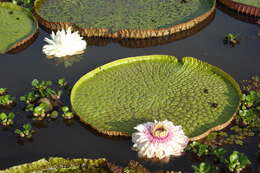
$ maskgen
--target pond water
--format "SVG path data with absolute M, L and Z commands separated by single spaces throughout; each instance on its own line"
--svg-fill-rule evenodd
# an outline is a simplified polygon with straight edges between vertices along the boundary
M 260 41 L 257 37 L 259 26 L 238 20 L 217 9 L 215 18 L 208 26 L 196 34 L 182 40 L 160 45 L 141 48 L 132 48 L 124 47 L 119 44 L 114 42 L 101 46 L 89 45 L 86 52 L 79 61 L 68 67 L 54 60 L 47 59 L 42 53 L 42 48 L 44 44 L 43 37 L 49 37 L 48 33 L 41 29 L 35 42 L 26 49 L 16 54 L 8 54 L 0 55 L 0 72 L 1 76 L 0 87 L 8 88 L 10 93 L 18 98 L 28 92 L 31 88 L 30 83 L 34 78 L 41 80 L 50 80 L 55 81 L 63 76 L 72 86 L 81 76 L 97 67 L 109 62 L 126 57 L 154 54 L 165 54 L 177 56 L 179 58 L 186 56 L 192 56 L 216 66 L 222 69 L 231 75 L 237 80 L 248 79 L 252 76 L 256 75 L 260 76 Z M 34 125 L 36 131 L 32 141 L 23 144 L 19 142 L 13 132 L 14 128 L 0 131 L 0 170 L 10 166 L 53 156 L 76 158 L 82 157 L 89 158 L 99 158 L 104 157 L 113 162 L 120 165 L 126 165 L 129 160 L 138 160 L 136 152 L 131 150 L 132 143 L 130 139 L 107 138 L 103 136 L 99 136 L 77 120 L 68 127 L 63 121 L 61 117 L 56 120 L 48 122 L 44 125 Z M 191 155 L 187 154 L 182 157 L 175 160 L 166 165 L 160 165 L 141 162 L 148 168 L 152 170 L 164 169 L 165 170 L 178 170 L 192 172 L 191 164 L 198 163 Z M 257 160 L 255 154 L 258 148 L 256 144 L 260 137 L 253 137 L 248 139 L 243 147 L 237 146 L 226 146 L 232 150 L 237 149 L 248 154 L 249 158 L 257 165 Z M 16 113 L 15 126 L 19 127 L 26 122 L 30 122 L 30 118 L 27 117 L 28 113 L 22 111 L 23 104 L 19 103 L 13 110 Z M 240 44 L 232 48 L 222 43 L 223 37 L 229 32 L 238 34 L 241 40 Z M 259 171 L 259 166 L 254 166 L 247 171 L 253 173 Z M 62 99 L 64 103 L 69 104 L 69 97 L 65 95 Z

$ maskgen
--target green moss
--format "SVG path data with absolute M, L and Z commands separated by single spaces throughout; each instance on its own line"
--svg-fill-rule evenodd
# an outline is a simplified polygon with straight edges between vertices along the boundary
M 156 29 L 168 27 L 190 20 L 206 12 L 215 5 L 215 0 L 189 0 L 185 3 L 180 0 L 112 0 L 114 1 L 108 0 L 72 0 L 36 0 L 36 5 L 38 1 L 42 2 L 38 9 L 39 14 L 46 20 L 52 22 L 71 22 L 76 24 L 83 28 L 108 28 L 112 33 L 121 29 Z
M 0 36 L 1 34 L 0 41 L 0 53 L 4 53 L 9 50 L 12 46 L 21 41 L 22 41 L 32 34 L 34 34 L 36 31 L 38 27 L 37 28 L 37 23 L 32 16 L 30 12 L 14 4 L 10 3 L 2 3 L 0 1 Z
M 254 6 L 260 8 L 260 1 L 258 0 L 233 0 L 233 1 L 248 5 Z
M 72 91 L 71 97 L 72 107 L 82 120 L 102 131 L 118 131 L 130 134 L 134 132 L 133 127 L 140 123 L 156 120 L 163 120 L 167 119 L 174 122 L 177 125 L 182 125 L 186 134 L 190 137 L 195 137 L 218 125 L 222 124 L 229 120 L 236 111 L 240 101 L 240 92 L 238 84 L 226 73 L 215 67 L 190 57 L 183 58 L 181 62 L 175 57 L 164 55 L 153 55 L 148 56 L 129 58 L 118 60 L 100 67 L 90 72 L 81 78 L 75 85 Z

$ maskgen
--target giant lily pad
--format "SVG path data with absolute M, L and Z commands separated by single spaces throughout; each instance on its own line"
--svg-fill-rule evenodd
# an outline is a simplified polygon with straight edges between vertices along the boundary
M 71 101 L 73 109 L 83 122 L 91 126 L 101 133 L 112 135 L 119 135 L 128 136 L 134 132 L 134 128 L 137 124 L 155 120 L 169 120 L 174 122 L 174 124 L 182 126 L 187 136 L 194 140 L 205 137 L 210 131 L 219 130 L 227 126 L 231 121 L 239 105 L 241 92 L 239 86 L 233 78 L 218 68 L 191 57 L 186 57 L 181 60 L 171 56 L 163 55 L 151 55 L 122 59 L 102 66 L 84 75 L 75 85 L 72 90 L 71 97 Z
M 59 157 L 52 157 L 47 160 L 48 159 L 41 159 L 37 161 L 30 163 L 23 164 L 16 166 L 0 171 L 0 173 L 112 173 L 131 172 L 150 173 L 150 171 L 142 166 L 141 164 L 135 161 L 130 161 L 127 166 L 128 167 L 121 167 L 109 162 L 105 159 L 86 159 L 82 158 L 76 159 L 66 159 Z M 175 171 L 170 171 L 173 172 Z
M 37 22 L 29 11 L 12 3 L 2 2 L 0 2 L 0 33 L 0 53 L 5 53 L 17 47 L 18 47 L 31 40 L 37 32 L 38 30 L 38 26 Z
M 94 160 L 88 159 L 72 159 L 70 160 L 57 157 L 53 157 L 55 158 L 49 158 L 48 160 L 44 159 L 43 159 L 30 163 L 14 166 L 8 169 L 0 171 L 0 173 L 62 173 L 82 173 L 87 172 L 85 173 L 91 172 L 108 173 L 109 171 L 107 167 L 107 163 L 106 159 L 98 159 Z
M 260 1 L 258 0 L 219 0 L 221 3 L 230 8 L 241 13 L 247 14 L 252 16 L 256 16 L 259 17 L 260 15 Z
M 189 29 L 192 27 L 205 20 L 215 11 L 215 0 L 163 0 L 165 1 L 157 0 L 112 0 L 114 1 L 102 0 L 36 0 L 35 2 L 34 11 L 37 18 L 41 24 L 50 29 L 54 29 L 55 30 L 70 26 L 73 26 L 79 30 L 82 35 L 87 36 L 94 36 L 118 38 L 139 38 L 158 37 L 167 35 Z

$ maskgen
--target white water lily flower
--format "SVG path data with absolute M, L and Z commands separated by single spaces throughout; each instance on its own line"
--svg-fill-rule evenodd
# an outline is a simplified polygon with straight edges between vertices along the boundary
M 167 120 L 163 121 L 159 121 L 149 122 L 142 124 L 136 126 L 135 129 L 138 131 L 132 134 L 132 142 L 134 143 L 133 148 L 134 150 L 138 151 L 138 153 L 139 157 L 144 158 L 151 159 L 168 160 L 172 156 L 180 156 L 183 152 L 189 141 L 189 139 L 184 133 L 181 126 L 176 126 L 170 121 Z
M 45 41 L 49 44 L 43 46 L 43 53 L 44 53 L 48 56 L 62 57 L 76 55 L 74 54 L 79 54 L 83 53 L 86 48 L 87 44 L 85 40 L 82 38 L 78 32 L 79 31 L 73 32 L 71 31 L 71 27 L 70 27 L 66 30 L 62 29 L 61 31 L 57 31 L 56 34 L 53 32 L 52 31 L 51 38 L 52 39 L 45 38 L 44 41 Z

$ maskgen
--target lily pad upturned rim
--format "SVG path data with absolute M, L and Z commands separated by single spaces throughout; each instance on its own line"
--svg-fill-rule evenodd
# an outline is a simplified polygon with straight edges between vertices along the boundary
M 113 42 L 113 43 L 117 43 L 124 47 L 131 48 L 144 48 L 154 46 L 162 45 L 184 39 L 191 36 L 196 34 L 205 28 L 214 20 L 215 14 L 216 13 L 211 13 L 211 15 L 205 20 L 188 30 L 183 31 L 173 34 L 165 36 L 152 38 L 140 39 L 132 39 L 134 38 L 126 39 L 119 39 L 103 38 L 91 37 L 87 38 L 88 45 L 101 46 L 105 46 Z
M 19 47 L 26 45 L 29 42 L 34 41 L 34 39 L 36 39 L 38 32 L 38 23 L 35 17 L 26 9 L 14 4 L 10 2 L 6 2 L 2 1 L 4 2 L 0 2 L 0 7 L 5 7 L 16 10 L 22 11 L 24 12 L 34 21 L 35 25 L 34 29 L 33 29 L 32 33 L 22 40 L 18 42 L 17 42 L 10 47 L 5 51 L 3 53 L 13 52 L 11 51 L 15 50 L 20 48 Z
M 219 0 L 219 2 L 228 7 L 231 9 L 244 14 L 257 17 L 260 17 L 260 8 L 254 6 L 241 3 L 233 1 L 234 0 Z
M 77 25 L 73 23 L 67 22 L 50 22 L 41 17 L 37 9 L 38 9 L 41 4 L 44 0 L 35 0 L 34 4 L 33 13 L 36 18 L 40 24 L 49 29 L 54 30 L 58 30 L 65 29 L 69 27 L 71 27 L 74 29 L 79 31 L 79 32 L 82 36 L 91 37 L 118 38 L 131 38 L 140 39 L 156 37 L 161 37 L 177 33 L 183 31 L 188 30 L 205 20 L 211 16 L 211 14 L 215 13 L 216 9 L 216 0 L 209 0 L 214 2 L 212 6 L 208 11 L 203 14 L 192 19 L 186 22 L 175 25 L 171 27 L 158 29 L 144 29 L 140 30 L 136 29 L 123 29 L 118 31 L 114 33 L 110 33 L 108 28 L 82 28 Z
M 107 159 L 103 158 L 97 159 L 77 158 L 73 159 L 67 159 L 60 157 L 51 157 L 47 159 L 44 158 L 36 161 L 35 161 L 18 165 L 10 167 L 6 169 L 2 170 L 0 170 L 0 173 L 6 173 L 23 172 L 27 171 L 25 172 L 43 171 L 43 172 L 49 169 L 58 169 L 76 167 L 81 168 L 81 166 L 88 166 L 88 164 L 95 164 L 98 166 L 107 166 L 108 162 Z
M 172 58 L 177 58 L 173 56 L 165 55 L 146 55 L 148 56 L 144 56 L 130 57 L 117 60 L 114 61 L 101 66 L 89 72 L 81 77 L 72 88 L 70 100 L 73 108 L 73 104 L 72 100 L 74 99 L 75 95 L 75 88 L 76 88 L 83 82 L 87 79 L 89 79 L 93 77 L 98 73 L 102 71 L 118 65 L 125 64 L 137 61 L 150 60 L 151 58 L 160 60 L 161 59 L 166 57 L 164 56 L 168 56 Z M 199 60 L 192 57 L 184 57 L 178 62 L 188 62 L 196 64 L 202 64 L 206 66 L 212 70 L 212 71 L 221 76 L 230 82 L 233 86 L 239 95 L 240 100 L 242 95 L 239 84 L 228 74 L 219 68 L 215 66 L 209 64 L 205 62 Z M 239 108 L 240 104 L 239 103 L 236 110 L 229 120 L 222 124 L 216 126 L 197 136 L 190 138 L 191 141 L 194 141 L 199 140 L 206 137 L 210 133 L 214 131 L 218 131 L 223 129 L 229 125 L 235 117 L 236 114 Z M 79 117 L 80 121 L 94 129 L 96 131 L 102 134 L 110 136 L 114 136 L 131 137 L 128 133 L 118 131 L 104 130 L 99 129 L 85 121 L 78 115 L 76 114 Z

